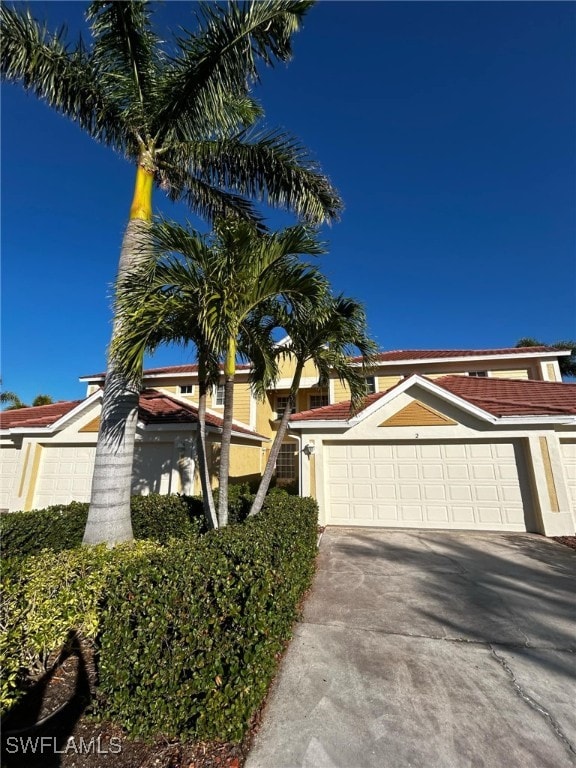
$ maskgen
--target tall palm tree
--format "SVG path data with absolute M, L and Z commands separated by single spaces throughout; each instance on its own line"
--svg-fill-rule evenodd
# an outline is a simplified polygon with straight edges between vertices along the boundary
M 326 283 L 321 301 L 300 301 L 287 311 L 280 321 L 290 337 L 288 344 L 278 348 L 278 355 L 295 359 L 296 363 L 287 404 L 280 421 L 261 481 L 248 516 L 254 516 L 260 512 L 271 481 L 281 447 L 287 431 L 290 417 L 294 407 L 304 367 L 309 360 L 313 361 L 319 373 L 319 381 L 325 383 L 335 375 L 350 388 L 352 412 L 358 409 L 367 393 L 366 376 L 374 360 L 378 347 L 368 336 L 364 308 L 356 300 L 342 296 L 332 297 Z M 360 354 L 360 362 L 351 362 L 351 356 Z
M 260 233 L 254 224 L 237 219 L 217 222 L 213 233 L 209 238 L 166 221 L 152 228 L 152 241 L 159 257 L 150 259 L 120 282 L 118 288 L 118 306 L 122 329 L 116 338 L 112 349 L 116 364 L 128 379 L 136 374 L 143 352 L 154 348 L 161 342 L 194 343 L 198 354 L 200 390 L 198 444 L 199 466 L 205 505 L 211 497 L 206 461 L 205 428 L 205 405 L 207 388 L 217 383 L 223 364 L 225 396 L 220 456 L 217 526 L 222 527 L 228 523 L 228 482 L 233 414 L 233 394 L 237 357 L 257 358 L 259 372 L 269 381 L 276 373 L 271 332 L 278 323 L 278 317 L 304 297 L 311 303 L 323 284 L 318 271 L 298 259 L 302 255 L 318 255 L 324 250 L 310 229 L 300 224 L 275 233 Z M 205 516 L 215 524 L 211 510 L 205 506 Z
M 317 223 L 335 218 L 342 204 L 334 190 L 297 142 L 280 132 L 253 133 L 253 126 L 263 112 L 250 94 L 250 86 L 258 79 L 258 63 L 269 65 L 291 58 L 291 38 L 312 4 L 312 0 L 262 0 L 251 2 L 201 5 L 197 32 L 175 39 L 169 48 L 163 46 L 151 26 L 150 4 L 139 0 L 112 2 L 96 0 L 87 8 L 93 45 L 88 49 L 81 40 L 75 45 L 67 45 L 62 33 L 51 33 L 26 11 L 19 12 L 3 3 L 0 7 L 1 34 L 0 67 L 3 78 L 19 83 L 75 122 L 90 136 L 114 149 L 137 167 L 134 194 L 119 260 L 118 279 L 131 270 L 146 251 L 137 245 L 152 219 L 152 187 L 161 186 L 171 200 L 184 200 L 194 212 L 209 219 L 232 214 L 259 221 L 250 198 L 292 210 L 303 219 Z M 95 464 L 91 502 L 84 542 L 112 544 L 132 538 L 130 515 L 130 486 L 137 415 L 138 386 L 125 381 L 109 357 Z M 113 336 L 121 330 L 117 320 L 113 327 Z

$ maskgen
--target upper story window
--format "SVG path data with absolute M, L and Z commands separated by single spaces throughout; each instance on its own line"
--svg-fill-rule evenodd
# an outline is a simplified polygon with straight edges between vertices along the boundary
M 214 405 L 219 406 L 224 406 L 225 396 L 225 388 L 223 384 L 219 384 L 213 392 L 213 399 Z
M 189 395 L 193 394 L 194 389 L 193 385 L 180 385 L 179 389 L 180 393 L 181 394 L 185 395 Z
M 281 418 L 289 402 L 289 396 L 277 395 L 275 399 L 275 407 L 276 413 L 278 418 Z M 294 413 L 296 407 L 292 406 L 291 412 Z
M 322 394 L 318 395 L 310 395 L 309 401 L 310 405 L 309 404 L 310 409 L 320 408 L 329 404 L 329 399 L 327 394 Z
M 373 375 L 372 377 L 366 377 L 365 382 L 366 380 L 367 392 L 368 394 L 372 394 L 376 392 L 376 379 Z
M 468 376 L 475 377 L 486 377 L 488 376 L 488 372 L 486 371 L 470 371 Z

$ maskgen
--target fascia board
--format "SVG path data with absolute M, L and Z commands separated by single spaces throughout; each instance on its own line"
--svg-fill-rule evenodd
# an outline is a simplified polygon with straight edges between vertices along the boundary
M 390 402 L 411 387 L 415 385 L 427 391 L 445 401 L 450 403 L 460 409 L 484 421 L 491 423 L 496 423 L 497 417 L 474 405 L 417 374 L 413 374 L 392 389 L 381 398 L 380 398 L 359 414 L 349 421 L 350 426 L 354 426 L 367 418 L 384 405 Z
M 298 421 L 289 422 L 289 429 L 315 429 L 319 430 L 334 429 L 346 429 L 350 427 L 350 422 L 343 420 L 302 420 Z
M 548 424 L 576 425 L 576 416 L 564 415 L 553 415 L 548 416 L 511 416 L 498 418 L 497 423 L 504 425 L 519 425 Z

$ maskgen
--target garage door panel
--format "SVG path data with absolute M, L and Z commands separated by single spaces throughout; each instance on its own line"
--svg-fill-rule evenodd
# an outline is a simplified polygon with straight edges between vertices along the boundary
M 526 530 L 524 503 L 526 499 L 520 487 L 520 477 L 527 474 L 518 467 L 520 452 L 513 443 L 427 443 L 415 441 L 411 443 L 386 443 L 339 445 L 327 444 L 325 452 L 326 474 L 329 480 L 326 490 L 328 522 L 372 525 L 500 530 Z M 331 482 L 334 477 L 338 477 L 339 483 Z
M 576 441 L 568 440 L 560 442 L 560 446 L 568 489 L 571 500 L 573 514 L 576 515 Z
M 90 497 L 95 451 L 95 446 L 84 446 L 80 447 L 68 445 L 58 446 L 48 446 L 43 449 L 34 499 L 34 507 L 41 508 L 56 504 L 67 504 L 73 501 L 89 501 Z

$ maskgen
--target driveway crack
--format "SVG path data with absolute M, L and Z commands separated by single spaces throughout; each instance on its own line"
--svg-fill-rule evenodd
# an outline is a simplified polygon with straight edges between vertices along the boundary
M 492 656 L 496 661 L 504 670 L 509 678 L 515 691 L 519 697 L 535 711 L 542 716 L 551 728 L 555 735 L 560 740 L 570 753 L 572 758 L 576 757 L 576 748 L 571 742 L 562 729 L 560 725 L 548 710 L 528 693 L 523 687 L 517 679 L 511 667 L 503 656 L 499 655 L 491 643 L 487 643 Z

